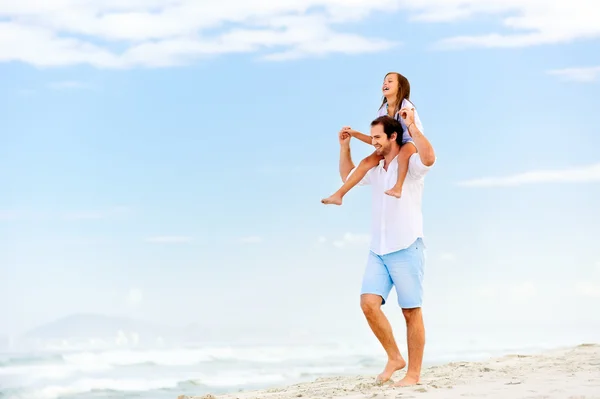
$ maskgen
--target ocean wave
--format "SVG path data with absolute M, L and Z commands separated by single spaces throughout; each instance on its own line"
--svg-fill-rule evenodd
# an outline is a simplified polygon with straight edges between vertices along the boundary
M 54 384 L 48 385 L 38 388 L 30 389 L 22 388 L 4 392 L 6 399 L 56 399 L 68 396 L 78 396 L 94 392 L 143 392 L 161 389 L 177 388 L 180 382 L 175 379 L 166 380 L 145 378 L 131 379 L 85 378 L 66 384 Z M 0 397 L 4 398 L 1 392 Z
M 21 355 L 13 355 L 4 359 L 0 360 L 0 368 L 5 367 L 15 366 L 22 365 L 39 364 L 50 363 L 60 363 L 64 361 L 63 355 L 58 354 L 25 354 Z
M 226 369 L 209 373 L 195 373 L 187 372 L 180 375 L 187 378 L 153 378 L 149 377 L 123 378 L 109 378 L 89 377 L 77 379 L 71 382 L 39 384 L 35 387 L 24 387 L 3 392 L 0 392 L 0 397 L 8 399 L 56 399 L 64 397 L 85 397 L 89 394 L 111 393 L 111 397 L 127 393 L 147 393 L 153 391 L 168 391 L 179 392 L 186 389 L 196 393 L 199 389 L 207 391 L 224 391 L 235 388 L 243 387 L 262 386 L 287 382 L 302 379 L 307 379 L 316 376 L 339 374 L 349 371 L 346 367 L 336 366 L 331 367 L 315 366 L 305 366 L 301 367 L 291 368 L 282 371 L 263 371 L 259 369 L 233 370 Z
M 190 366 L 208 362 L 227 361 L 261 363 L 278 363 L 286 361 L 307 361 L 333 357 L 358 355 L 365 354 L 350 347 L 313 346 L 306 347 L 220 347 L 186 348 L 151 350 L 132 350 L 83 351 L 62 354 L 42 355 L 28 355 L 21 357 L 13 357 L 0 363 L 0 367 L 22 366 L 40 364 L 58 364 L 75 365 L 84 367 L 95 366 L 117 367 L 122 366 Z
M 88 392 L 87 386 L 97 389 L 120 390 L 119 381 L 131 381 L 141 376 L 149 378 L 154 375 L 162 382 L 160 388 L 167 389 L 175 384 L 212 386 L 217 388 L 267 384 L 319 374 L 324 371 L 311 366 L 328 367 L 341 364 L 345 367 L 361 367 L 361 357 L 356 355 L 357 351 L 351 347 L 338 346 L 270 347 L 223 347 L 216 347 L 149 350 L 129 350 L 89 351 L 58 354 L 42 354 L 38 356 L 29 354 L 2 359 L 4 363 L 0 370 L 0 386 L 13 389 L 12 397 L 21 388 L 45 387 L 43 391 L 35 391 L 37 396 L 52 397 L 51 393 L 58 390 L 64 396 L 73 390 Z M 79 381 L 75 387 L 72 381 Z
M 325 376 L 351 374 L 376 373 L 385 363 L 385 356 L 371 346 L 346 346 L 342 345 L 314 346 L 203 347 L 153 350 L 129 350 L 85 351 L 57 354 L 42 354 L 38 356 L 30 354 L 14 355 L 2 359 L 4 366 L 0 368 L 0 384 L 3 388 L 0 399 L 57 399 L 62 398 L 85 399 L 105 397 L 132 397 L 136 395 L 149 399 L 176 396 L 184 392 L 199 394 L 203 392 L 219 393 L 242 389 L 283 384 Z M 486 352 L 477 347 L 470 350 L 455 350 L 451 353 L 437 352 L 434 346 L 435 358 L 439 360 L 446 358 L 459 359 L 469 357 L 486 356 Z

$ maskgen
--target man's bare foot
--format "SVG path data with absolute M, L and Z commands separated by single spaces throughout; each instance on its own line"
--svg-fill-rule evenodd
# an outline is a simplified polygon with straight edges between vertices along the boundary
M 392 376 L 395 372 L 400 370 L 406 366 L 406 361 L 402 358 L 395 360 L 388 360 L 388 361 L 384 370 L 377 378 L 376 382 L 379 384 L 389 381 Z
M 398 198 L 400 198 L 402 193 L 402 188 L 395 188 L 395 187 L 386 191 L 385 190 L 385 194 Z
M 415 385 L 419 383 L 419 377 L 414 377 L 407 374 L 403 379 L 399 381 L 394 384 L 395 387 L 403 387 Z
M 331 196 L 327 198 L 321 200 L 322 203 L 325 204 L 342 205 L 342 196 L 334 194 L 334 195 Z

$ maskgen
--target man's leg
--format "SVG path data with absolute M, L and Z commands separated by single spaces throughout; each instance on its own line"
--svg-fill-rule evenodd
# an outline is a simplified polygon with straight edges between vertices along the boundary
M 382 299 L 379 295 L 369 294 L 361 294 L 361 307 L 371 329 L 383 347 L 387 354 L 388 360 L 383 372 L 377 378 L 377 383 L 382 383 L 387 381 L 392 377 L 393 373 L 405 367 L 406 363 L 399 350 L 397 344 L 393 335 L 393 331 L 389 321 L 381 309 Z
M 398 303 L 402 310 L 406 321 L 407 331 L 408 359 L 408 368 L 406 376 L 394 385 L 403 386 L 418 384 L 420 377 L 425 341 L 425 329 L 422 314 L 424 267 L 424 249 L 422 240 L 418 239 L 414 244 L 403 250 L 384 256 L 384 261 L 389 269 L 391 278 L 395 285 L 398 298 Z
M 412 308 L 410 309 L 403 309 L 403 313 L 406 321 L 407 331 L 408 359 L 408 369 L 405 377 L 394 385 L 398 386 L 407 386 L 416 384 L 419 382 L 425 343 L 425 329 L 423 321 L 421 308 Z
M 392 287 L 392 281 L 387 270 L 380 257 L 371 252 L 369 256 L 363 279 L 361 291 L 361 307 L 364 314 L 371 329 L 387 353 L 388 361 L 384 370 L 377 378 L 378 383 L 385 382 L 389 380 L 394 372 L 406 367 L 406 363 L 401 355 L 396 343 L 390 323 L 381 308 L 385 301 Z

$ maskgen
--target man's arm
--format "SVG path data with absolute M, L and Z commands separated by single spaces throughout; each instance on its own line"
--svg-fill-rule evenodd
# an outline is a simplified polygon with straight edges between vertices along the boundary
M 351 135 L 343 130 L 339 132 L 340 152 L 339 168 L 340 176 L 343 182 L 347 182 L 346 181 L 350 173 L 355 167 L 351 157 L 350 144 Z
M 431 167 L 435 163 L 436 159 L 435 153 L 433 147 L 429 141 L 418 128 L 414 119 L 414 109 L 404 108 L 400 112 L 405 123 L 408 128 L 408 132 L 412 138 L 416 147 L 422 163 L 427 167 Z
M 367 144 L 372 145 L 372 140 L 371 136 L 367 135 L 355 130 L 348 126 L 345 127 L 341 129 L 350 134 L 350 136 L 355 138 Z

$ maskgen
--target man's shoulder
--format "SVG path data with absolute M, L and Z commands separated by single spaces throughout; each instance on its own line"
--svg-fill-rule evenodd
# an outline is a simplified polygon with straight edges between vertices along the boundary
M 383 167 L 383 160 L 378 163 L 378 164 L 367 171 L 365 177 L 368 177 L 370 180 L 378 178 L 378 177 L 382 174 L 378 173 Z
M 377 175 L 379 170 L 383 168 L 383 164 L 384 162 L 382 159 L 378 164 L 367 171 L 367 174 L 372 175 Z
M 419 152 L 412 154 L 409 158 L 407 179 L 409 176 L 414 180 L 424 180 L 427 173 L 430 169 L 434 167 L 435 161 L 432 165 L 426 166 L 422 161 Z

